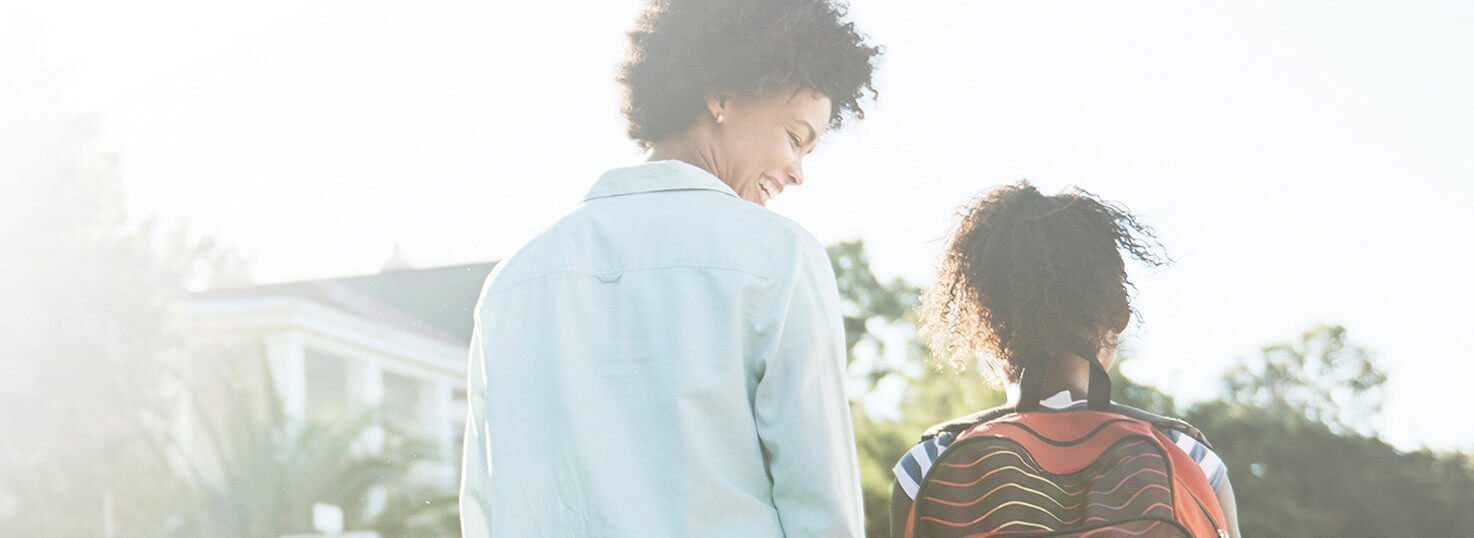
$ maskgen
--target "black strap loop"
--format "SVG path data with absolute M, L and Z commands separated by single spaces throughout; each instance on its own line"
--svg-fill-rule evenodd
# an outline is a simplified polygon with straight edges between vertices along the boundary
M 1025 367 L 1021 375 L 1020 388 L 1020 399 L 1016 407 L 1019 412 L 1030 412 L 1038 410 L 1042 399 L 1043 383 L 1048 374 L 1050 358 L 1046 357 L 1041 357 L 1035 359 L 1030 365 Z
M 1068 342 L 1064 350 L 1086 360 L 1090 368 L 1090 376 L 1087 391 L 1087 408 L 1096 411 L 1109 411 L 1112 385 L 1108 372 L 1098 360 L 1098 349 L 1080 342 Z M 1020 400 L 1017 407 L 1019 412 L 1037 411 L 1043 398 L 1043 385 L 1053 358 L 1039 358 L 1022 370 L 1020 385 Z

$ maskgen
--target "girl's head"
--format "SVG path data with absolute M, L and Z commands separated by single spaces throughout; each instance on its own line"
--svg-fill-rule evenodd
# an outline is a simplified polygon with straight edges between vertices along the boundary
M 863 116 L 859 103 L 867 93 L 873 95 L 872 76 L 879 49 L 869 44 L 848 19 L 843 4 L 836 0 L 651 0 L 630 35 L 630 49 L 618 75 L 625 94 L 623 111 L 628 121 L 628 135 L 646 149 L 672 144 L 700 148 L 705 166 L 744 198 L 763 205 L 783 189 L 803 182 L 802 161 L 828 130 L 839 127 L 851 117 Z
M 1076 189 L 1049 197 L 1025 181 L 997 189 L 973 201 L 963 212 L 961 222 L 943 256 L 937 282 L 922 296 L 923 329 L 938 357 L 959 369 L 980 354 L 988 377 L 994 384 L 1018 383 L 1022 368 L 1038 360 L 1047 360 L 1080 347 L 1071 343 L 1112 350 L 1117 336 L 1128 324 L 1132 313 L 1122 252 L 1150 266 L 1160 266 L 1167 260 L 1151 229 L 1141 224 L 1123 208 Z

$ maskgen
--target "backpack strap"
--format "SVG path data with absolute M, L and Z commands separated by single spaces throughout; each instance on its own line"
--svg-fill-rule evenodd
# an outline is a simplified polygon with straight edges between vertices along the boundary
M 1087 362 L 1089 370 L 1087 390 L 1087 408 L 1094 411 L 1109 412 L 1112 387 L 1111 379 L 1108 372 L 1098 358 L 1099 347 L 1079 338 L 1062 339 L 1058 344 L 1063 351 Z M 1036 357 L 1023 367 L 1019 384 L 1020 398 L 1017 411 L 1030 412 L 1040 410 L 1040 401 L 1046 396 L 1043 392 L 1043 386 L 1051 364 L 1055 359 L 1048 356 Z
M 1213 449 L 1206 437 L 1200 430 L 1183 420 L 1156 414 L 1137 408 L 1121 404 L 1112 403 L 1110 412 L 1147 422 L 1159 430 L 1176 430 L 1191 437 L 1213 451 Z
M 1156 414 L 1134 407 L 1122 404 L 1112 403 L 1109 412 L 1146 422 L 1160 430 L 1176 430 L 1189 436 L 1213 451 L 1212 445 L 1201 431 L 1184 420 Z M 949 432 L 957 435 L 979 424 L 995 420 L 1009 414 L 1017 412 L 1017 409 L 1011 406 L 1000 406 L 955 418 L 929 427 L 921 436 L 921 442 L 929 441 L 944 432 Z
M 992 409 L 988 409 L 952 419 L 932 426 L 922 434 L 921 441 L 924 442 L 932 439 L 944 432 L 950 432 L 957 435 L 977 424 L 991 421 L 1017 411 L 1011 406 L 1001 406 Z

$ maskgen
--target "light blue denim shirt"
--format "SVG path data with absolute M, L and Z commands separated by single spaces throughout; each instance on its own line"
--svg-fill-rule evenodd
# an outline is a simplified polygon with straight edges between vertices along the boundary
M 600 178 L 581 206 L 497 266 L 485 284 L 478 307 L 471 352 L 461 509 L 465 537 L 629 537 L 846 537 L 863 535 L 861 495 L 845 382 L 845 345 L 835 278 L 821 244 L 797 224 L 743 199 L 713 175 L 683 162 L 662 161 L 609 171 Z

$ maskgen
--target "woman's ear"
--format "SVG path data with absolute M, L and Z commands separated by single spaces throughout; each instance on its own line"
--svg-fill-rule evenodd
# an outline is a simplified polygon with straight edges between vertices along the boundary
M 714 122 L 720 124 L 725 121 L 729 96 L 725 94 L 716 94 L 707 97 L 706 102 L 706 106 L 710 119 Z

